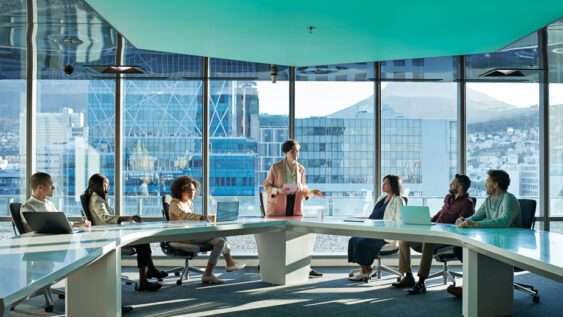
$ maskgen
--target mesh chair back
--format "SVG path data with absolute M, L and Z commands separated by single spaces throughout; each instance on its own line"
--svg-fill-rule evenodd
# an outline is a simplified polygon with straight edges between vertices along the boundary
M 20 212 L 22 204 L 20 203 L 10 203 L 9 206 L 11 216 L 14 227 L 15 226 L 16 230 L 16 234 L 20 235 L 26 233 L 25 229 L 23 225 L 23 221 Z
M 81 196 L 80 194 L 80 198 L 82 209 L 82 214 L 86 217 L 88 221 L 90 221 L 92 225 L 94 225 L 93 218 L 91 213 L 89 209 L 89 200 L 90 196 L 86 194 L 82 194 Z
M 535 200 L 527 199 L 518 199 L 519 202 L 521 210 L 521 227 L 527 229 L 532 229 L 534 228 L 536 208 L 536 202 Z

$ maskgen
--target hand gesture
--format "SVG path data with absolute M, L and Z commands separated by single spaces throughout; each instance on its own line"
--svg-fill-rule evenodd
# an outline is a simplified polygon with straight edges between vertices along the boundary
M 324 197 L 324 193 L 317 189 L 314 189 L 310 191 L 311 195 L 314 196 L 320 197 Z

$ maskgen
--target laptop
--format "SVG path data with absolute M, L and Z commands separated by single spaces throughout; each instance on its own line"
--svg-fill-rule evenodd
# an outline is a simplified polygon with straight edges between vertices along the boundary
M 23 212 L 23 215 L 34 232 L 42 234 L 70 234 L 74 232 L 64 213 L 62 212 Z
M 234 221 L 238 220 L 239 212 L 239 201 L 217 201 L 217 207 L 216 220 L 217 222 Z
M 404 224 L 415 225 L 432 225 L 431 221 L 430 212 L 429 208 L 425 206 L 402 206 L 400 210 L 400 214 L 401 220 Z

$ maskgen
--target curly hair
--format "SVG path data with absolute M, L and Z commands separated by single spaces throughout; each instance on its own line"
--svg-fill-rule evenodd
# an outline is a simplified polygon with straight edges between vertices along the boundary
M 199 188 L 199 183 L 190 177 L 188 176 L 180 176 L 175 179 L 172 183 L 170 188 L 171 190 L 171 195 L 173 198 L 180 199 L 182 195 L 182 193 L 186 192 L 191 188 L 190 185 L 193 184 L 196 190 Z

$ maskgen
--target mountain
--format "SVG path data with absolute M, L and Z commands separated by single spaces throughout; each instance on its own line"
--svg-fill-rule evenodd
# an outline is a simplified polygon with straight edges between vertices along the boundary
M 440 84 L 432 83 L 418 83 L 414 85 L 406 85 L 402 83 L 388 83 L 382 90 L 382 96 L 383 112 L 386 117 L 393 116 L 405 118 L 430 119 L 456 120 L 457 114 L 457 84 L 449 83 Z M 478 91 L 467 88 L 468 122 L 470 124 L 500 119 L 512 116 L 528 115 L 537 111 L 536 105 L 526 108 L 520 108 L 489 96 Z M 372 96 L 328 116 L 331 118 L 356 118 L 364 114 L 373 114 L 374 97 Z

